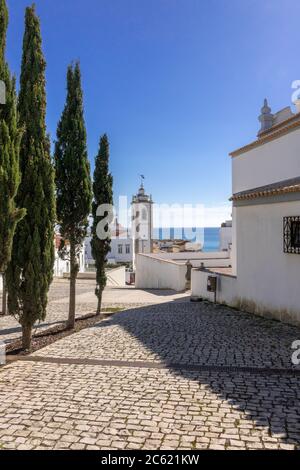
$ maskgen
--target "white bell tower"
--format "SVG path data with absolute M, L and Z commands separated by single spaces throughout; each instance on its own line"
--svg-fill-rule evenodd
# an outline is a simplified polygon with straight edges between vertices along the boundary
M 135 268 L 135 258 L 137 254 L 142 253 L 148 254 L 153 252 L 153 203 L 151 195 L 147 195 L 144 188 L 143 179 L 137 194 L 132 197 L 132 228 L 133 250 L 133 265 Z

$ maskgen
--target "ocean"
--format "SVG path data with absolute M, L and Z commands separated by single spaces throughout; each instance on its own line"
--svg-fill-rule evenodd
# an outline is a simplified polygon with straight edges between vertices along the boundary
M 154 228 L 154 232 L 153 234 L 155 239 L 185 239 L 190 240 L 196 243 L 198 242 L 204 244 L 203 251 L 208 252 L 219 251 L 219 244 L 220 228 L 216 227 L 198 228 L 174 228 L 172 227 L 167 229 L 158 228 Z

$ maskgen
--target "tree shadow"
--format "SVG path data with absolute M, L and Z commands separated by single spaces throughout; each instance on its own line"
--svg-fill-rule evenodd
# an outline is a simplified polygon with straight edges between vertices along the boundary
M 272 436 L 286 444 L 293 444 L 300 448 L 300 366 L 293 366 L 291 360 L 293 341 L 300 339 L 300 332 L 299 328 L 224 307 L 214 305 L 206 302 L 200 303 L 180 302 L 175 301 L 137 308 L 118 313 L 95 326 L 96 333 L 108 327 L 119 326 L 140 342 L 144 348 L 144 355 L 137 360 L 144 361 L 155 361 L 164 363 L 172 374 L 207 386 L 212 393 L 217 395 L 220 401 L 240 411 L 243 418 L 252 421 L 255 425 L 255 429 L 259 429 L 272 441 Z M 118 345 L 116 340 L 116 350 L 114 356 L 123 359 L 124 350 L 118 351 Z M 108 358 L 110 351 L 104 351 Z

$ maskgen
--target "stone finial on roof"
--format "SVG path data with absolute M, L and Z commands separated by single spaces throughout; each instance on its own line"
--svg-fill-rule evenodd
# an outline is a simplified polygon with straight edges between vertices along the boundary
M 273 126 L 274 121 L 274 117 L 271 111 L 271 108 L 269 107 L 267 99 L 265 97 L 263 106 L 261 109 L 261 115 L 259 116 L 259 120 L 261 124 L 261 128 L 259 131 L 258 135 L 269 129 Z

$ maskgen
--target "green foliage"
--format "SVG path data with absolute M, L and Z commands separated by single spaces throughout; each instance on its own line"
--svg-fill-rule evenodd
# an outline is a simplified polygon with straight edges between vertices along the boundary
M 93 218 L 92 237 L 91 248 L 92 246 L 92 255 L 95 261 L 96 271 L 96 281 L 97 283 L 96 294 L 100 303 L 101 303 L 102 293 L 106 285 L 106 281 L 107 281 L 105 272 L 107 255 L 110 251 L 110 247 L 111 241 L 109 236 L 104 240 L 99 238 L 97 234 L 97 225 L 109 214 L 105 211 L 102 216 L 97 215 L 97 211 L 98 207 L 104 204 L 113 204 L 113 180 L 112 176 L 109 172 L 109 142 L 106 134 L 100 138 L 100 142 L 99 151 L 95 161 L 95 166 L 93 187 L 94 199 L 92 207 Z M 100 313 L 100 305 L 98 305 L 98 313 Z M 109 228 L 108 225 L 105 227 L 108 232 Z
M 68 240 L 76 245 L 80 248 L 87 233 L 88 221 L 92 199 L 92 194 L 90 174 L 90 167 L 87 152 L 87 140 L 86 131 L 83 113 L 83 101 L 81 83 L 81 76 L 79 64 L 77 62 L 75 67 L 69 66 L 67 74 L 67 97 L 65 107 L 58 125 L 57 134 L 57 139 L 55 147 L 55 160 L 57 195 L 57 215 L 60 226 L 60 230 L 63 240 Z
M 11 77 L 8 66 L 5 60 L 6 34 L 8 23 L 8 12 L 5 0 L 0 0 L 0 79 L 5 83 L 6 89 L 6 104 L 0 107 L 0 218 L 1 222 L 0 227 L 0 272 L 5 272 L 11 257 L 12 243 L 17 223 L 24 217 L 25 211 L 16 207 L 15 199 L 20 182 L 19 157 L 21 135 L 21 131 L 18 126 L 17 113 L 17 107 L 15 87 L 15 79 Z
M 73 328 L 75 321 L 75 283 L 79 268 L 78 255 L 87 232 L 92 199 L 92 193 L 89 161 L 87 151 L 87 139 L 84 118 L 80 67 L 77 62 L 74 67 L 69 65 L 67 73 L 67 95 L 66 102 L 57 130 L 57 138 L 54 155 L 56 172 L 57 200 L 57 213 L 62 239 L 59 255 L 63 258 L 70 257 L 71 274 L 70 289 L 69 326 Z M 66 243 L 69 242 L 69 249 Z
M 27 213 L 23 220 L 18 224 L 13 243 L 12 259 L 7 271 L 8 297 L 8 305 L 10 313 L 17 317 L 23 328 L 23 346 L 24 344 L 24 334 L 27 338 L 26 345 L 30 347 L 31 329 L 35 322 L 45 318 L 48 292 L 53 277 L 54 249 L 55 202 L 54 181 L 54 173 L 50 155 L 50 148 L 49 139 L 46 133 L 45 115 L 46 111 L 45 70 L 46 65 L 42 51 L 42 44 L 39 20 L 36 15 L 34 6 L 26 8 L 20 86 L 20 91 L 18 108 L 20 122 L 24 130 L 20 151 L 20 165 L 22 176 L 21 182 L 17 196 L 17 203 L 22 207 L 26 207 Z

